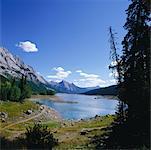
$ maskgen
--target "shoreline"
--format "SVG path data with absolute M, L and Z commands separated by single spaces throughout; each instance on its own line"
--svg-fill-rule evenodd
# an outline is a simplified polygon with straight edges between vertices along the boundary
M 54 102 L 65 103 L 78 103 L 76 102 L 66 101 L 64 100 L 60 97 L 56 95 L 32 95 L 31 98 L 27 99 L 35 103 L 37 102 L 39 104 L 37 105 L 44 106 L 47 108 L 47 115 L 46 113 L 45 117 L 48 121 L 53 119 L 49 116 L 52 116 L 54 120 L 55 119 L 59 121 L 68 122 L 77 122 L 82 120 L 84 121 L 88 121 L 92 119 L 98 117 L 102 117 L 110 115 L 108 114 L 103 116 L 96 114 L 95 116 L 88 118 L 83 118 L 75 120 L 73 119 L 66 119 L 62 118 L 60 112 L 59 112 L 55 109 L 44 104 L 39 103 L 38 100 L 44 100 L 46 99 Z M 97 96 L 93 99 L 99 99 L 97 100 L 101 99 L 99 98 L 100 96 L 106 98 L 108 98 L 110 100 L 118 100 L 117 96 L 105 95 L 94 95 Z

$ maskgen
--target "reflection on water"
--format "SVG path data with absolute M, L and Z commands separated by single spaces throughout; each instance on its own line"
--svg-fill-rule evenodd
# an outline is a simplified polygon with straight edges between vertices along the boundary
M 107 97 L 103 97 L 101 96 L 96 98 L 96 96 L 92 96 L 73 94 L 62 94 L 60 93 L 56 95 L 65 101 L 76 102 L 78 103 L 68 103 L 56 102 L 46 99 L 42 99 L 37 101 L 40 103 L 46 105 L 53 108 L 59 112 L 61 116 L 65 119 L 70 119 L 77 120 L 77 119 L 94 117 L 96 115 L 101 115 L 114 114 L 116 110 L 116 107 L 118 103 L 118 101 L 114 99 L 108 99 Z

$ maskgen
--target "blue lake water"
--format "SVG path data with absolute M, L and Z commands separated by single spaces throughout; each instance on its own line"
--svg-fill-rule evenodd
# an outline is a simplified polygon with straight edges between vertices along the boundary
M 116 99 L 108 99 L 107 97 L 99 96 L 92 96 L 76 94 L 63 94 L 60 93 L 55 95 L 60 98 L 64 102 L 56 102 L 52 101 L 49 99 L 40 99 L 35 101 L 37 101 L 41 104 L 47 105 L 49 107 L 53 108 L 57 111 L 59 112 L 63 119 L 65 119 L 70 120 L 68 119 L 76 120 L 90 118 L 95 116 L 96 115 L 101 115 L 101 116 L 109 114 L 115 114 L 118 102 Z M 71 103 L 72 102 L 74 103 Z

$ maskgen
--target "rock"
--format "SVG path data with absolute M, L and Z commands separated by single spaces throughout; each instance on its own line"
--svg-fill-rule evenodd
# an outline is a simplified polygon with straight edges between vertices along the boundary
M 88 131 L 83 129 L 80 131 L 80 135 L 84 135 L 88 133 Z
M 99 117 L 97 114 L 95 117 L 95 119 Z
M 88 132 L 84 131 L 81 131 L 80 134 L 82 135 L 84 135 Z
M 7 119 L 8 118 L 8 114 L 4 112 L 0 112 L 0 117 L 3 118 Z
M 55 133 L 57 133 L 57 131 L 52 132 Z
M 40 110 L 43 110 L 44 108 L 44 106 L 42 104 L 40 107 Z
M 1 121 L 4 122 L 6 121 L 5 118 L 2 118 Z
M 32 110 L 27 110 L 26 113 L 28 115 L 32 114 Z

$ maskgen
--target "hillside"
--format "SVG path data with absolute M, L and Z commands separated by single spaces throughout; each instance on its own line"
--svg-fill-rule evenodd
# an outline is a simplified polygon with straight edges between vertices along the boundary
M 82 94 L 91 95 L 117 95 L 118 93 L 117 85 L 113 85 L 111 86 L 102 88 L 91 90 L 87 92 L 86 92 Z
M 32 81 L 36 83 L 39 82 L 39 83 L 48 84 L 48 82 L 34 70 L 31 66 L 27 65 L 18 57 L 10 53 L 7 49 L 3 48 L 0 48 L 0 75 L 5 76 L 9 75 L 13 77 L 20 78 L 22 77 L 22 75 L 27 77 L 27 78 L 28 81 Z
M 29 85 L 32 89 L 32 94 L 47 94 L 47 90 L 52 91 L 53 94 L 54 92 L 48 85 L 49 83 L 40 75 L 30 66 L 25 64 L 20 58 L 10 53 L 7 49 L 3 48 L 0 48 L 0 74 L 1 84 L 5 83 L 5 81 L 12 82 L 12 81 L 15 77 L 16 83 L 17 84 L 22 77 L 22 76 L 26 77 L 27 81 Z

